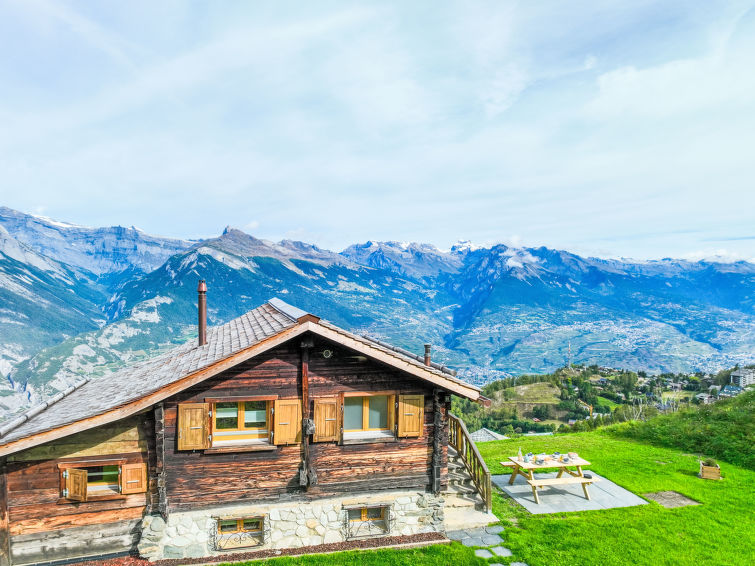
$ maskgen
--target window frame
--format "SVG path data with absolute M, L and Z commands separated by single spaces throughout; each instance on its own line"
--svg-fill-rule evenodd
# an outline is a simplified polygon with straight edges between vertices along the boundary
M 344 445 L 353 444 L 361 444 L 393 442 L 397 442 L 397 419 L 396 402 L 400 392 L 396 390 L 382 390 L 378 391 L 354 391 L 342 392 L 340 398 L 341 407 L 340 416 L 340 444 Z M 369 425 L 369 398 L 377 396 L 387 396 L 387 428 L 369 429 L 345 429 L 345 422 L 346 398 L 363 397 L 362 412 L 362 426 Z
M 217 532 L 218 536 L 236 534 L 241 533 L 260 534 L 264 533 L 264 517 L 260 516 L 253 517 L 249 517 L 228 519 L 217 519 Z M 221 531 L 220 524 L 227 521 L 236 521 L 236 529 L 233 531 Z M 244 522 L 252 520 L 259 521 L 259 528 L 251 530 L 244 528 Z
M 246 401 L 221 401 L 212 403 L 211 413 L 212 411 L 211 434 L 215 435 L 218 432 L 248 432 L 248 436 L 258 435 L 258 439 L 267 437 L 269 440 L 270 432 L 269 420 L 270 412 L 270 401 L 264 400 L 248 400 Z M 255 428 L 248 428 L 245 426 L 246 403 L 251 403 L 254 402 L 260 402 L 265 403 L 265 429 Z M 237 408 L 237 422 L 235 428 L 218 428 L 217 423 L 217 418 L 218 405 L 224 403 L 235 404 Z
M 253 516 L 217 516 L 213 517 L 216 523 L 215 527 L 211 533 L 211 543 L 216 551 L 250 548 L 258 547 L 264 545 L 269 534 L 268 515 L 255 515 Z M 236 529 L 232 531 L 221 532 L 221 523 L 233 521 L 236 523 Z M 244 528 L 244 522 L 253 520 L 259 522 L 259 529 L 250 530 Z
M 209 447 L 203 450 L 207 453 L 236 452 L 242 451 L 271 450 L 276 448 L 271 439 L 273 428 L 272 410 L 274 402 L 279 399 L 279 395 L 258 395 L 252 396 L 207 397 L 203 401 L 208 404 L 212 416 L 208 422 L 210 439 Z M 244 409 L 243 404 L 247 402 L 262 402 L 266 403 L 265 413 L 266 417 L 266 433 L 259 438 L 245 439 L 234 442 L 232 438 L 226 438 L 222 441 L 216 439 L 216 433 L 224 431 L 237 432 L 253 431 L 258 429 L 239 428 L 239 423 L 243 423 Z M 217 429 L 217 403 L 237 403 L 237 427 L 233 429 Z M 215 443 L 222 442 L 222 444 Z
M 57 465 L 59 476 L 59 497 L 56 504 L 76 504 L 112 500 L 122 500 L 132 495 L 148 492 L 148 486 L 145 482 L 145 492 L 139 492 L 135 494 L 126 494 L 122 493 L 122 471 L 123 465 L 131 463 L 136 464 L 144 464 L 144 462 L 130 462 L 125 458 L 119 458 L 115 459 L 103 459 L 83 460 L 58 463 Z M 95 467 L 115 466 L 118 465 L 118 493 L 109 493 L 97 495 L 93 493 L 90 495 L 89 487 L 90 483 L 87 477 L 87 496 L 85 501 L 77 501 L 69 499 L 64 495 L 66 487 L 66 481 L 65 472 L 70 469 L 83 469 Z
M 344 506 L 347 540 L 352 540 L 368 538 L 372 538 L 389 534 L 391 530 L 391 517 L 392 509 L 391 503 L 382 503 Z M 380 518 L 368 517 L 369 511 L 373 509 L 380 509 Z M 360 517 L 352 519 L 349 514 L 355 511 L 360 511 Z

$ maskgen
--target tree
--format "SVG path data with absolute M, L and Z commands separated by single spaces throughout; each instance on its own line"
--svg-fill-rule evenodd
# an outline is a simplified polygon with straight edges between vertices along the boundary
M 550 407 L 546 404 L 542 405 L 536 405 L 532 411 L 533 417 L 543 420 L 550 418 Z

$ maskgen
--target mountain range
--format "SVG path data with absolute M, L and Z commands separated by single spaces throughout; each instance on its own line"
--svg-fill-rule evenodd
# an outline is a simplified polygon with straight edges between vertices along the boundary
M 428 244 L 368 241 L 335 253 L 307 243 L 285 240 L 274 244 L 229 227 L 217 238 L 193 241 L 155 237 L 132 227 L 86 228 L 0 207 L 0 370 L 7 380 L 0 384 L 0 410 L 6 417 L 68 386 L 82 374 L 105 378 L 109 372 L 195 336 L 197 279 L 207 280 L 209 323 L 220 324 L 275 296 L 354 331 L 369 334 L 420 354 L 423 343 L 432 343 L 434 359 L 458 368 L 462 377 L 480 384 L 505 375 L 550 371 L 570 361 L 650 371 L 709 371 L 753 361 L 755 341 L 755 263 L 675 260 L 637 261 L 589 258 L 550 248 L 518 248 L 500 244 L 483 248 L 463 242 L 445 251 Z

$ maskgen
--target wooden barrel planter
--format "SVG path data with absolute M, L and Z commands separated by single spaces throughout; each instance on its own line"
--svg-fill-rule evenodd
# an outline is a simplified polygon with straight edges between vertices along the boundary
M 700 461 L 700 468 L 699 477 L 705 479 L 712 479 L 716 480 L 721 479 L 720 468 L 718 464 L 714 461 L 710 460 Z

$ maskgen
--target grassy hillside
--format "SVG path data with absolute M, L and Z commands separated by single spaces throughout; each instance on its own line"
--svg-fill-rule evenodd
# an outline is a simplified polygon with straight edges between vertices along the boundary
M 697 479 L 698 457 L 676 449 L 654 446 L 615 436 L 602 429 L 594 432 L 543 437 L 527 437 L 479 444 L 479 449 L 493 474 L 511 473 L 497 462 L 516 453 L 520 446 L 523 452 L 575 451 L 592 463 L 588 468 L 638 495 L 667 490 L 677 491 L 697 501 L 700 505 L 668 509 L 652 501 L 647 505 L 625 508 L 533 516 L 504 496 L 495 495 L 493 512 L 502 520 L 511 524 L 505 531 L 505 545 L 512 550 L 517 559 L 533 566 L 624 566 L 628 564 L 671 566 L 709 564 L 717 566 L 751 564 L 752 550 L 751 534 L 755 526 L 752 510 L 755 505 L 755 472 L 725 463 L 721 464 L 723 481 Z
M 542 382 L 516 386 L 509 389 L 513 390 L 511 396 L 503 401 L 510 403 L 526 403 L 549 404 L 558 404 L 560 400 L 559 396 L 560 392 L 559 388 L 548 382 Z
M 687 408 L 675 413 L 659 416 L 644 422 L 633 421 L 607 427 L 605 432 L 615 436 L 635 439 L 659 445 L 672 447 L 721 459 L 750 469 L 755 471 L 755 389 L 734 398 L 719 401 L 713 404 Z

